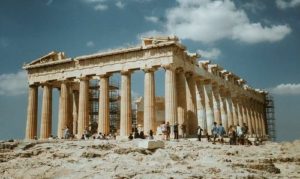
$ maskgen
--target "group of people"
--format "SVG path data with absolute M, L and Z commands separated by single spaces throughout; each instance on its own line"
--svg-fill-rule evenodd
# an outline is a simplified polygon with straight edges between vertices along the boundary
M 231 125 L 228 129 L 228 131 L 227 135 L 229 139 L 229 144 L 231 145 L 235 145 L 239 144 L 240 145 L 244 145 L 247 141 L 247 143 L 249 142 L 247 138 L 248 131 L 248 127 L 245 123 L 241 126 L 239 125 L 235 126 Z M 215 122 L 214 121 L 213 126 L 211 131 L 213 139 L 213 144 L 215 144 L 217 138 L 220 143 L 224 143 L 224 137 L 226 134 L 225 128 L 223 127 L 221 123 L 217 126 L 217 123 Z M 210 141 L 210 139 L 208 136 L 208 141 Z

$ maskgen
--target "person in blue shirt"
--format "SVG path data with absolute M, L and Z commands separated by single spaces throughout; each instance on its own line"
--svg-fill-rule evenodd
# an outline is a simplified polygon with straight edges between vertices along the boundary
M 218 129 L 218 135 L 221 143 L 225 142 L 224 141 L 223 138 L 226 133 L 224 127 L 223 128 L 222 123 L 220 123 Z
M 218 135 L 218 129 L 216 121 L 215 123 L 214 121 L 213 126 L 211 131 L 213 139 L 213 144 L 215 144 L 215 141 Z

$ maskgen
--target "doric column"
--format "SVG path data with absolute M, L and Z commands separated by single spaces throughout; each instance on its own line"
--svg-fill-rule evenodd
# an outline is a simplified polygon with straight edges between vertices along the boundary
M 88 129 L 89 123 L 89 79 L 85 77 L 80 79 L 79 96 L 78 115 L 78 129 L 77 136 L 80 138 L 84 132 L 84 130 Z
M 37 121 L 38 97 L 38 86 L 34 85 L 30 85 L 32 86 L 29 86 L 28 95 L 28 100 L 27 113 L 27 117 L 26 132 L 25 139 L 35 139 L 33 138 L 37 136 Z
M 186 85 L 187 83 L 186 90 L 187 109 L 187 115 L 188 123 L 187 130 L 187 134 L 194 135 L 198 134 L 197 133 L 198 122 L 197 118 L 197 114 L 196 97 L 196 93 L 195 89 L 196 87 L 195 82 L 195 78 L 194 74 L 190 73 L 186 73 Z
M 50 84 L 44 84 L 43 89 L 42 109 L 41 120 L 40 138 L 42 139 L 46 139 L 50 137 L 52 128 L 52 88 Z
M 78 113 L 79 97 L 79 91 L 75 90 L 73 90 L 73 96 L 72 94 L 73 101 L 72 99 L 73 103 L 73 111 L 72 109 L 73 113 L 73 134 L 76 135 L 78 130 Z
M 237 126 L 238 122 L 238 115 L 237 102 L 235 97 L 233 97 L 231 101 L 232 101 L 232 120 L 233 118 L 232 122 L 233 120 L 233 125 L 236 126 Z
M 69 85 L 67 81 L 62 81 L 61 84 L 60 94 L 59 103 L 59 117 L 57 133 L 58 138 L 62 138 L 63 136 L 63 130 L 67 127 L 69 127 L 69 112 L 70 104 L 69 99 L 70 101 L 69 88 L 68 84 Z
M 125 137 L 125 136 L 129 136 L 130 133 L 132 133 L 132 127 L 131 100 L 131 72 L 129 71 L 125 71 L 127 72 L 121 72 L 121 107 L 120 132 L 120 136 Z
M 248 102 L 246 97 L 243 97 L 241 100 L 241 105 L 243 116 L 243 123 L 245 123 L 248 127 L 248 132 L 249 134 L 250 126 L 249 128 L 250 124 L 249 123 L 250 119 L 249 119 L 250 117 L 248 111 L 248 106 L 247 102 Z
M 265 112 L 265 106 L 263 102 L 260 106 L 260 113 L 262 125 L 262 136 L 265 137 L 266 135 L 266 123 L 265 122 L 266 118 L 264 117 L 266 117 Z
M 239 126 L 243 126 L 243 111 L 241 103 L 241 98 L 239 97 L 235 100 L 238 100 L 236 102 L 237 110 L 238 118 L 238 122 Z
M 205 102 L 206 116 L 207 132 L 210 136 L 211 134 L 211 130 L 213 125 L 214 119 L 213 107 L 212 92 L 212 88 L 210 80 L 205 80 L 204 83 L 204 90 Z
M 226 106 L 227 116 L 228 121 L 227 126 L 228 124 L 228 128 L 233 125 L 234 125 L 233 120 L 233 114 L 232 105 L 232 101 L 231 96 L 229 92 L 227 92 L 225 99 Z
M 242 118 L 242 124 L 246 123 L 248 127 L 248 125 L 247 122 L 248 124 L 247 118 L 246 111 L 245 107 L 246 109 L 245 105 L 244 100 L 245 102 L 244 97 L 241 97 L 240 102 L 239 104 Z
M 253 105 L 254 111 L 253 109 L 254 113 L 255 121 L 255 126 L 256 134 L 258 137 L 261 136 L 260 121 L 258 112 L 258 108 L 256 107 L 258 107 L 258 103 L 257 101 L 253 101 Z
M 176 79 L 175 68 L 174 70 L 172 66 L 165 66 L 165 120 L 171 124 L 169 125 L 174 125 L 177 120 L 177 96 L 176 83 Z
M 100 132 L 103 134 L 109 134 L 110 130 L 110 126 L 109 111 L 109 75 L 102 75 L 101 77 L 100 75 L 100 80 L 99 84 L 100 88 L 99 95 L 99 101 L 98 124 L 98 133 Z
M 225 99 L 226 101 L 226 93 L 225 95 L 224 90 L 221 90 L 219 94 L 220 107 L 221 117 L 222 125 L 224 128 L 227 134 L 228 128 L 228 119 L 227 114 L 226 103 Z
M 219 87 L 216 83 L 216 85 L 213 85 L 212 95 L 213 103 L 214 117 L 214 121 L 218 123 L 219 124 L 221 123 L 221 119 L 220 104 L 220 100 Z
M 155 88 L 154 69 L 152 68 L 150 69 L 144 69 L 145 74 L 144 79 L 144 131 L 148 136 L 151 129 L 153 132 L 156 131 L 155 126 L 156 119 L 155 116 Z
M 72 131 L 73 133 L 73 120 L 74 122 L 73 113 L 73 85 L 71 84 L 69 84 L 68 91 L 69 89 L 68 93 L 69 91 L 68 98 L 69 99 L 68 102 L 69 102 L 68 107 L 68 127 L 71 133 Z
M 183 135 L 183 131 L 181 130 L 180 126 L 184 125 L 187 126 L 186 109 L 186 78 L 183 69 L 179 69 L 181 70 L 177 70 L 176 77 L 176 83 L 177 101 L 177 105 L 178 103 L 177 110 L 178 119 L 179 129 L 179 135 L 181 136 Z
M 250 100 L 248 97 L 245 102 L 246 106 L 246 110 L 247 120 L 248 130 L 250 135 L 253 135 L 254 131 L 253 132 L 252 118 L 252 114 L 250 104 Z
M 257 130 L 256 125 L 256 118 L 255 113 L 253 100 L 251 98 L 250 103 L 250 114 L 252 126 L 253 134 L 255 137 L 257 134 L 256 128 Z
M 197 110 L 198 124 L 203 130 L 207 130 L 206 118 L 205 101 L 204 88 L 203 81 L 196 81 L 196 94 L 197 106 Z

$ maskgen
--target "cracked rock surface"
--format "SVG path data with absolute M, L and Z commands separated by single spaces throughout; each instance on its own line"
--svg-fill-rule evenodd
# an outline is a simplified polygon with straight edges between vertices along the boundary
M 231 146 L 218 144 L 214 145 L 210 143 L 186 140 L 180 140 L 179 142 L 165 141 L 165 148 L 153 150 L 142 149 L 138 148 L 135 141 L 96 140 L 82 141 L 73 141 L 53 140 L 51 141 L 40 141 L 26 142 L 22 141 L 8 142 L 0 142 L 0 178 L 152 178 L 261 178 L 300 178 L 300 140 L 282 143 L 267 142 L 263 145 L 257 146 Z

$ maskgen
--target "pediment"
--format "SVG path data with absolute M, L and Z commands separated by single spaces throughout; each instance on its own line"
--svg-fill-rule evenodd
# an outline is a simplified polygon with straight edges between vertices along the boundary
M 65 57 L 64 52 L 57 52 L 53 51 L 49 53 L 48 54 L 37 59 L 33 61 L 28 64 L 27 65 L 27 66 L 31 66 L 41 64 L 45 64 L 61 60 L 65 59 Z

